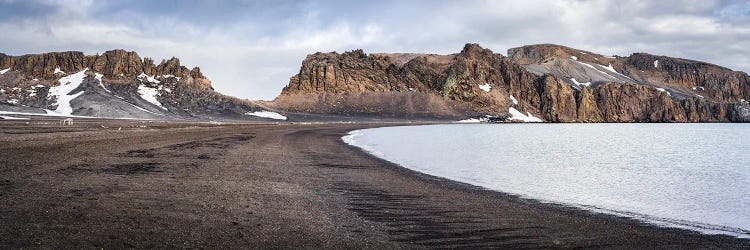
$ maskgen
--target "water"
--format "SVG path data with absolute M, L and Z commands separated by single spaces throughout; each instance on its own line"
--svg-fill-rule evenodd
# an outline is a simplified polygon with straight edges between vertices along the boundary
M 347 143 L 360 147 L 377 156 L 416 171 L 546 202 L 550 202 L 633 218 L 663 226 L 685 228 L 712 234 L 726 234 L 745 238 L 750 237 L 750 124 L 476 124 L 457 124 L 377 128 L 354 131 L 343 138 Z

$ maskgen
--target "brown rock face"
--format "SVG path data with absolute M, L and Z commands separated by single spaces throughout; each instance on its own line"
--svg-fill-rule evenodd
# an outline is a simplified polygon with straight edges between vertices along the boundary
M 540 80 L 543 91 L 541 95 L 541 103 L 540 108 L 545 120 L 555 122 L 576 121 L 578 117 L 577 110 L 576 94 L 573 89 L 559 79 L 556 78 L 550 75 L 544 75 Z
M 382 98 L 391 97 L 396 98 L 393 103 L 408 103 L 407 108 L 402 108 L 408 113 L 422 116 L 431 113 L 435 117 L 451 116 L 462 117 L 480 114 L 507 116 L 510 103 L 509 90 L 519 99 L 536 105 L 519 104 L 519 109 L 536 112 L 540 97 L 534 75 L 502 56 L 475 44 L 467 44 L 460 53 L 451 55 L 401 54 L 379 54 L 367 55 L 360 50 L 340 54 L 334 53 L 318 53 L 310 55 L 304 60 L 300 72 L 291 78 L 288 86 L 284 88 L 275 105 L 291 110 L 328 113 L 333 111 L 338 114 L 363 114 L 362 110 L 377 110 Z M 319 103 L 319 93 L 327 93 L 345 96 L 343 104 L 337 104 L 337 109 L 328 109 L 314 103 Z M 351 98 L 368 92 L 370 98 L 364 99 Z M 481 90 L 480 87 L 489 85 L 490 91 Z M 411 95 L 402 95 L 394 93 L 415 93 Z M 376 116 L 378 112 L 363 112 Z M 429 110 L 439 106 L 433 113 Z M 439 102 L 443 104 L 432 105 Z
M 597 104 L 595 96 L 590 88 L 582 88 L 580 92 L 578 92 L 576 103 L 577 103 L 577 121 L 584 122 L 602 122 L 603 120 L 602 116 Z
M 594 53 L 551 44 L 531 45 L 509 50 L 508 58 L 474 44 L 467 44 L 460 53 L 451 55 L 401 54 L 366 54 L 360 50 L 343 53 L 318 53 L 310 55 L 304 60 L 299 73 L 293 77 L 273 104 L 289 110 L 324 113 L 381 115 L 386 110 L 392 114 L 405 114 L 469 116 L 481 114 L 507 116 L 509 106 L 524 112 L 529 112 L 552 122 L 606 122 L 743 121 L 750 119 L 747 105 L 739 100 L 748 98 L 749 83 L 747 74 L 705 63 L 682 59 L 636 54 L 626 57 L 607 57 Z M 572 77 L 583 79 L 596 79 L 589 85 L 576 85 Z M 412 101 L 416 98 L 442 104 L 436 106 Z M 392 98 L 392 102 L 386 103 L 387 98 Z
M 14 71 L 18 71 L 27 77 L 40 79 L 53 80 L 60 76 L 54 74 L 56 67 L 67 73 L 74 73 L 82 70 L 88 68 L 107 77 L 134 77 L 143 73 L 153 76 L 166 75 L 172 75 L 178 77 L 192 77 L 196 79 L 206 79 L 198 70 L 194 72 L 185 67 L 180 65 L 179 59 L 175 58 L 164 60 L 158 65 L 154 65 L 153 60 L 149 58 L 142 59 L 136 52 L 121 50 L 112 50 L 99 55 L 86 56 L 81 52 L 57 52 L 18 56 L 9 56 L 4 54 L 0 54 L 0 68 L 4 69 L 9 68 Z
M 719 66 L 707 63 L 685 59 L 658 56 L 642 53 L 636 53 L 624 59 L 625 70 L 635 78 L 641 79 L 642 81 L 672 88 L 689 94 L 702 96 L 720 102 L 735 102 L 740 99 L 747 98 L 750 93 L 750 81 L 748 81 L 748 75 L 743 72 L 738 72 Z
M 95 71 L 105 75 L 106 76 L 119 76 L 122 74 L 126 76 L 136 76 L 143 72 L 143 62 L 140 56 L 134 52 L 129 52 L 122 50 L 115 50 L 111 51 L 108 51 L 100 56 L 96 57 L 89 67 Z
M 9 68 L 12 70 L 19 70 L 29 75 L 42 79 L 47 79 L 54 78 L 54 73 L 56 68 L 59 67 L 62 71 L 71 72 L 76 70 L 85 68 L 88 63 L 85 56 L 82 52 L 56 52 L 52 53 L 49 53 L 33 55 L 26 55 L 17 57 L 9 56 L 3 54 L 4 58 L 0 58 L 0 68 L 4 69 Z

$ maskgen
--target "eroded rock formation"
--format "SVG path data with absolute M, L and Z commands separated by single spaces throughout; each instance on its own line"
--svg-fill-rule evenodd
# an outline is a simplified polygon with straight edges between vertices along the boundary
M 510 49 L 508 58 L 474 44 L 467 44 L 460 53 L 448 55 L 406 54 L 366 54 L 360 50 L 343 53 L 316 53 L 308 56 L 303 62 L 299 73 L 293 77 L 273 104 L 279 107 L 293 111 L 355 115 L 371 115 L 465 117 L 488 115 L 500 117 L 510 117 L 509 110 L 514 109 L 537 116 L 551 122 L 691 122 L 748 121 L 747 100 L 750 93 L 750 82 L 747 74 L 703 62 L 638 53 L 627 57 L 612 57 L 552 44 L 533 45 Z

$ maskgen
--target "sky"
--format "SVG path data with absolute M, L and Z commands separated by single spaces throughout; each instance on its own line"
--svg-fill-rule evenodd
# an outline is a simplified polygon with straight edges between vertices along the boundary
M 345 51 L 362 48 L 366 52 L 406 52 L 448 54 L 459 52 L 465 43 L 477 43 L 498 53 L 506 54 L 507 49 L 529 44 L 554 43 L 607 55 L 628 55 L 637 51 L 705 61 L 750 73 L 750 1 L 690 0 L 590 0 L 490 0 L 420 1 L 416 0 L 372 1 L 206 1 L 184 0 L 137 1 L 117 0 L 0 0 L 0 52 L 13 55 L 72 50 L 92 54 L 118 48 L 135 51 L 142 57 L 152 57 L 157 63 L 163 58 L 179 57 L 182 64 L 190 68 L 199 66 L 218 92 L 242 98 L 272 100 L 297 72 L 305 55 L 316 52 Z

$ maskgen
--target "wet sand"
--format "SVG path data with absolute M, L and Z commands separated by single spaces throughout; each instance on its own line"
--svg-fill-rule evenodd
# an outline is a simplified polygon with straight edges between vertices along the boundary
M 449 247 L 454 248 L 652 248 L 737 249 L 750 247 L 750 241 L 725 236 L 705 235 L 685 230 L 661 228 L 626 219 L 531 201 L 413 172 L 376 158 L 343 143 L 340 138 L 353 129 L 392 125 L 388 124 L 248 124 L 220 125 L 185 123 L 150 123 L 131 121 L 88 121 L 69 126 L 1 121 L 0 129 L 0 248 L 360 248 L 375 249 Z

